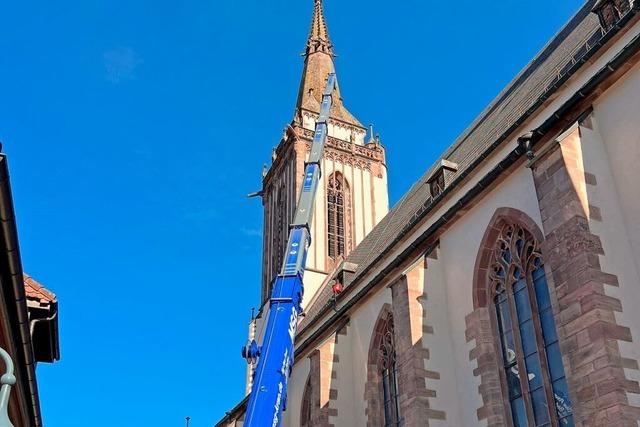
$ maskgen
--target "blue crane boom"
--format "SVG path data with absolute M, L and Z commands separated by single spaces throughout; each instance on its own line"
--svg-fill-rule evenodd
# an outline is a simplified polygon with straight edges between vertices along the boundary
M 274 280 L 266 326 L 261 347 L 254 340 L 243 349 L 243 357 L 250 363 L 257 361 L 252 387 L 244 422 L 244 427 L 280 427 L 282 422 L 282 413 L 286 406 L 288 380 L 294 361 L 294 342 L 297 329 L 298 317 L 302 311 L 301 304 L 304 291 L 303 279 L 307 253 L 311 241 L 310 230 L 316 193 L 321 173 L 321 161 L 328 132 L 328 121 L 332 103 L 332 96 L 336 83 L 336 77 L 333 73 L 328 75 L 326 88 L 323 94 L 319 117 L 316 123 L 314 136 L 310 154 L 305 167 L 305 175 L 293 222 L 291 226 L 283 264 L 281 271 Z

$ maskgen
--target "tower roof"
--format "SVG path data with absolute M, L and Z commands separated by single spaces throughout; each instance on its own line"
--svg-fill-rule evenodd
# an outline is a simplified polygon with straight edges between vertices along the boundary
M 310 31 L 304 56 L 305 56 L 304 68 L 296 108 L 296 119 L 300 116 L 302 110 L 307 110 L 319 114 L 322 96 L 326 83 L 326 78 L 329 73 L 335 73 L 333 45 L 330 40 L 328 29 L 324 14 L 322 0 L 314 0 L 314 7 Z M 359 127 L 363 127 L 361 123 L 344 107 L 339 88 L 337 85 L 330 117 Z

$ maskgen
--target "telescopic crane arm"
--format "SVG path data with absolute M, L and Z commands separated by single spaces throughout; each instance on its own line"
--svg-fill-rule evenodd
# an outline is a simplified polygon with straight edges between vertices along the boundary
M 316 193 L 321 173 L 321 162 L 328 132 L 328 121 L 332 103 L 332 96 L 336 83 L 336 77 L 333 73 L 328 75 L 326 88 L 323 94 L 319 117 L 316 123 L 314 136 L 308 161 L 305 166 L 305 175 L 293 223 L 291 224 L 284 262 L 281 271 L 274 280 L 267 320 L 261 347 L 254 340 L 243 349 L 243 357 L 250 363 L 257 361 L 252 387 L 244 423 L 244 427 L 280 427 L 282 422 L 282 413 L 286 406 L 288 380 L 294 361 L 294 342 L 297 329 L 298 317 L 302 311 L 301 304 L 304 291 L 303 281 L 307 252 L 311 241 L 310 230 Z

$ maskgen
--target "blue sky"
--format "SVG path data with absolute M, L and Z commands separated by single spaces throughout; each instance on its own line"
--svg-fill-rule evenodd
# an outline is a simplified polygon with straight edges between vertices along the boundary
M 239 354 L 251 308 L 259 302 L 261 207 L 258 200 L 246 200 L 245 195 L 260 188 L 261 169 L 293 113 L 312 0 L 182 1 L 103 0 L 61 1 L 7 1 L 1 14 L 0 61 L 0 136 L 9 159 L 25 270 L 56 293 L 60 301 L 61 362 L 37 367 L 46 426 L 183 426 L 186 414 L 193 418 L 192 427 L 210 426 L 242 397 L 245 365 Z M 338 55 L 338 75 L 346 105 L 364 123 L 374 122 L 387 148 L 391 202 L 395 202 L 437 157 L 583 3 L 577 0 L 422 1 L 324 0 L 329 27 Z

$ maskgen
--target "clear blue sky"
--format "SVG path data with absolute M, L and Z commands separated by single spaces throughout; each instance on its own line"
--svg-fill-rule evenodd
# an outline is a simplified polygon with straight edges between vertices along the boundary
M 312 0 L 182 1 L 103 0 L 51 1 L 5 1 L 0 19 L 0 136 L 9 159 L 25 270 L 54 291 L 60 300 L 61 362 L 37 367 L 45 424 L 52 427 L 183 426 L 186 414 L 193 418 L 192 427 L 209 427 L 242 398 L 245 365 L 239 355 L 251 309 L 259 301 L 261 209 L 259 201 L 243 197 L 260 188 L 261 168 L 292 116 L 312 6 Z M 364 124 L 373 121 L 388 150 L 391 202 L 397 199 L 583 3 L 579 0 L 549 0 L 439 1 L 325 0 L 329 27 L 338 55 L 338 74 L 346 104 Z

